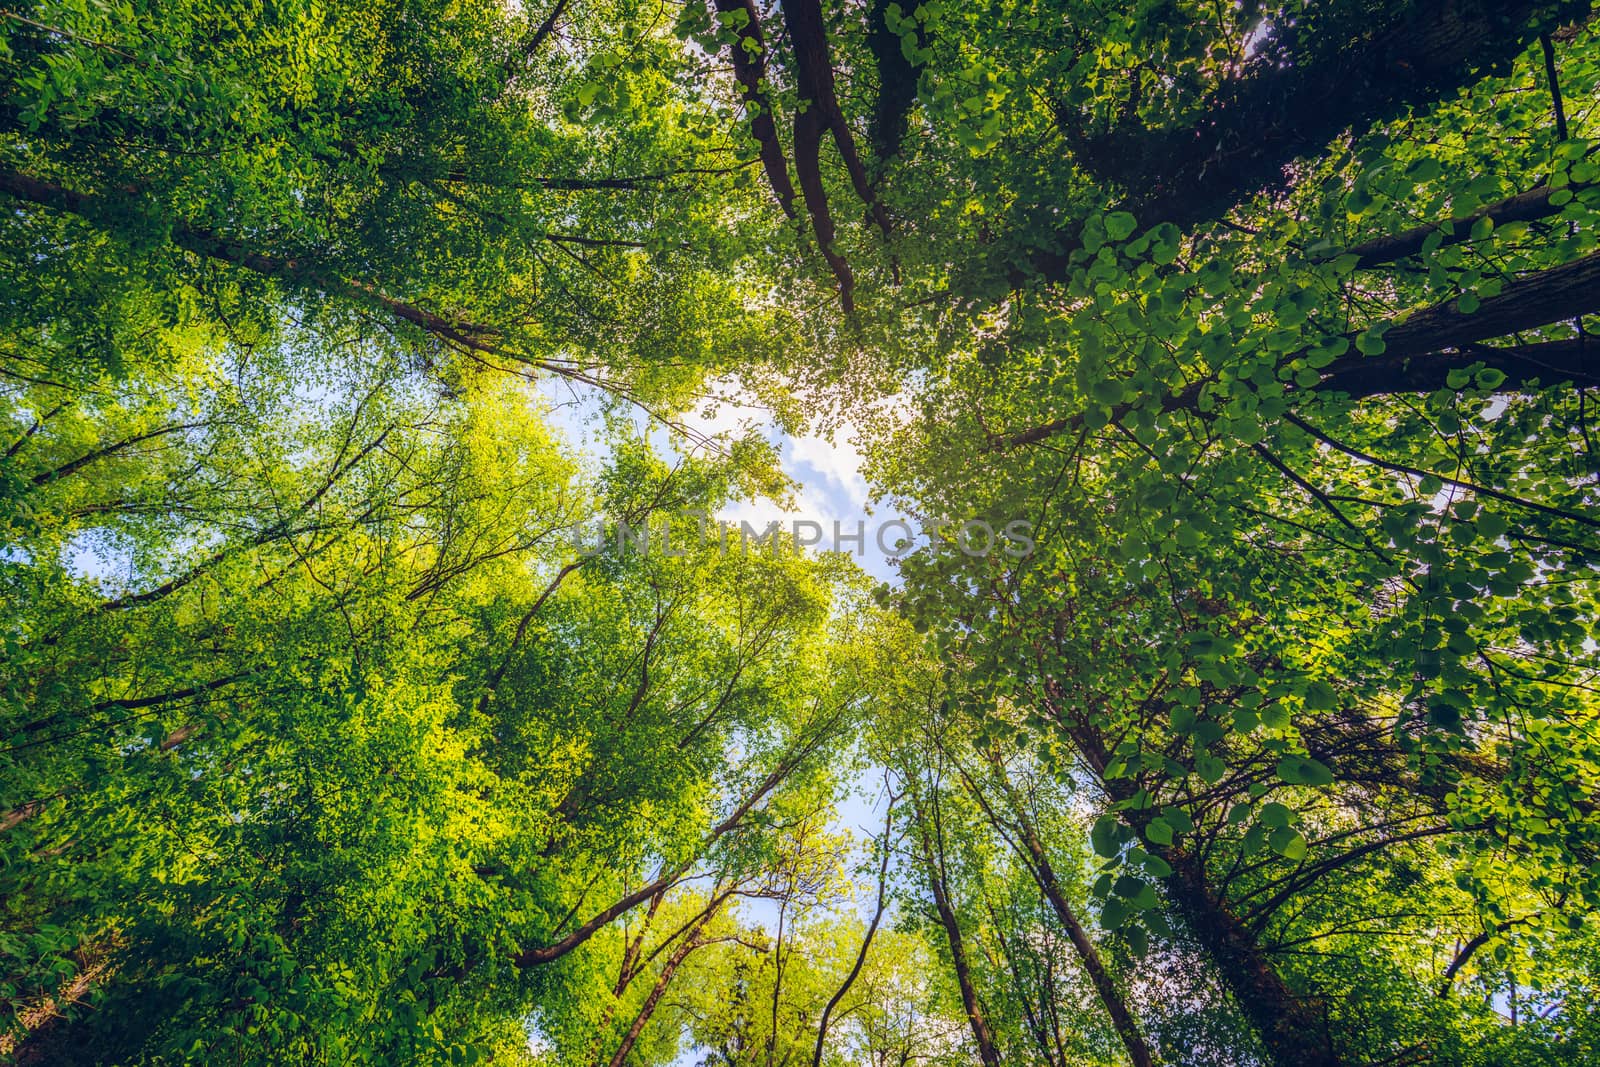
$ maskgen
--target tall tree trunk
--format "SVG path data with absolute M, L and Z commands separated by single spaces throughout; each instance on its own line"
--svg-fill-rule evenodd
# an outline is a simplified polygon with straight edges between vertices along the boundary
M 688 955 L 703 944 L 699 938 L 704 925 L 704 921 L 690 932 L 668 958 L 649 993 L 634 1018 L 620 1045 L 609 1061 L 609 1067 L 621 1067 L 650 1019 L 681 964 Z
M 639 958 L 653 920 L 665 895 L 665 889 L 651 899 L 636 936 L 631 937 L 625 936 L 625 948 L 612 995 L 596 1025 L 586 1059 L 590 1062 L 598 1062 L 605 1032 L 609 1029 L 620 999 L 640 969 Z
M 1173 867 L 1173 874 L 1164 880 L 1168 894 L 1216 966 L 1243 1012 L 1257 1031 L 1277 1067 L 1338 1067 L 1343 1062 L 1332 1047 L 1331 1036 L 1317 1001 L 1296 995 L 1282 979 L 1249 929 L 1212 890 L 1202 860 L 1183 849 L 1155 845 L 1144 839 L 1146 850 L 1163 858 Z
M 1384 353 L 1372 357 L 1357 351 L 1341 356 L 1320 370 L 1317 384 L 1285 390 L 1288 397 L 1305 392 L 1346 394 L 1353 398 L 1433 391 L 1449 387 L 1450 372 L 1481 363 L 1505 375 L 1497 391 L 1522 391 L 1537 383 L 1542 391 L 1570 383 L 1585 387 L 1600 383 L 1593 344 L 1583 338 L 1502 345 L 1481 343 L 1600 312 L 1600 252 L 1508 282 L 1497 295 L 1483 300 L 1474 314 L 1463 313 L 1454 299 L 1431 305 L 1393 323 L 1384 336 Z M 991 447 L 1000 451 L 1026 446 L 1083 427 L 1083 415 L 1075 414 L 991 439 Z M 1208 378 L 1160 398 L 1161 410 L 1198 412 L 1202 396 L 1212 384 Z M 1109 412 L 1112 422 L 1129 416 L 1135 405 L 1119 404 Z M 1306 355 L 1307 348 L 1283 358 L 1280 367 Z
M 664 872 L 652 882 L 618 899 L 560 940 L 552 944 L 524 950 L 512 957 L 512 963 L 519 968 L 540 966 L 558 959 L 582 945 L 599 930 L 656 894 L 676 884 L 701 856 L 726 834 L 738 827 L 760 801 L 785 780 L 832 735 L 841 718 L 835 712 L 807 739 L 795 747 L 722 822 L 713 827 L 692 859 Z
M 1413 3 L 1369 6 L 1316 5 L 1302 18 L 1278 20 L 1239 74 L 1218 84 L 1196 121 L 1182 125 L 1150 126 L 1134 118 L 1101 133 L 1087 133 L 1084 116 L 1063 108 L 1059 118 L 1074 162 L 1101 181 L 1127 190 L 1122 205 L 1147 226 L 1165 220 L 1184 227 L 1213 218 L 1259 190 L 1286 186 L 1289 165 L 1298 157 L 1319 152 L 1346 130 L 1362 131 L 1416 102 L 1443 99 L 1496 63 L 1510 61 L 1545 30 L 1586 16 L 1592 5 L 1586 0 L 1499 0 L 1419 0 Z M 1076 231 L 1060 234 L 1059 248 L 1034 255 L 1037 268 L 1059 277 L 1078 245 Z
M 1222 980 L 1261 1039 L 1275 1067 L 1338 1067 L 1342 1062 L 1333 1047 L 1325 1019 L 1317 1001 L 1297 995 L 1280 977 L 1250 929 L 1212 888 L 1203 860 L 1182 848 L 1153 842 L 1144 833 L 1149 818 L 1130 810 L 1128 820 L 1146 850 L 1167 862 L 1173 870 L 1163 881 L 1170 899 L 1216 967 Z M 1129 782 L 1103 776 L 1109 757 L 1104 740 L 1085 715 L 1068 713 L 1065 695 L 1055 683 L 1049 683 L 1051 711 L 1065 727 L 1112 801 L 1130 800 L 1133 790 Z
M 891 847 L 890 835 L 893 827 L 895 797 L 891 794 L 887 807 L 875 911 L 865 933 L 862 944 L 852 968 L 825 1007 L 819 1021 L 812 1067 L 821 1067 L 826 1035 L 831 1015 L 841 1000 L 845 997 L 862 970 L 871 945 L 884 913 L 886 901 L 887 870 Z
M 917 821 L 918 837 L 937 914 L 946 935 L 963 1003 L 982 1062 L 989 1067 L 997 1067 L 1001 1062 L 992 1033 L 986 1021 L 973 984 L 958 919 L 948 899 L 944 869 L 935 857 L 936 850 L 942 857 L 943 849 L 942 829 L 930 823 L 925 808 L 913 792 L 912 798 Z M 938 838 L 938 848 L 933 844 L 935 834 Z
M 989 758 L 1016 822 L 1016 828 L 1027 866 L 1073 944 L 1088 975 L 1135 1067 L 1153 1067 L 1155 1062 L 1138 1025 L 1094 945 L 1066 898 L 1033 823 L 1016 794 L 999 758 L 991 753 Z
M 795 194 L 775 125 L 773 106 L 765 88 L 767 44 L 764 38 L 758 10 L 752 0 L 715 0 L 716 10 L 721 14 L 744 12 L 744 23 L 736 28 L 737 38 L 729 48 L 729 57 L 742 92 L 742 97 L 752 134 L 758 142 L 760 158 L 769 184 L 786 216 L 796 219 Z

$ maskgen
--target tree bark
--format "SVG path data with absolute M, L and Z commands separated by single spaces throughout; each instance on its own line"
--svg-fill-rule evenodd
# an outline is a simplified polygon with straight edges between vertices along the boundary
M 1500 391 L 1519 391 L 1537 382 L 1540 388 L 1551 388 L 1565 381 L 1588 386 L 1600 380 L 1594 347 L 1584 339 L 1495 347 L 1480 342 L 1600 312 L 1600 252 L 1509 283 L 1470 314 L 1461 311 L 1453 299 L 1416 312 L 1384 333 L 1385 350 L 1375 357 L 1351 352 L 1324 367 L 1320 381 L 1308 390 L 1287 389 L 1288 396 L 1302 391 L 1346 393 L 1358 398 L 1408 392 L 1429 392 L 1448 387 L 1450 372 L 1482 361 L 1507 375 Z M 1083 426 L 1083 415 L 1073 415 L 992 439 L 991 448 L 1002 452 L 1036 443 Z M 1196 410 L 1208 382 L 1202 381 L 1158 401 L 1163 412 Z M 1113 422 L 1130 414 L 1137 404 L 1124 403 L 1111 410 Z M 1302 350 L 1284 358 L 1284 365 L 1307 354 Z
M 343 296 L 382 309 L 394 317 L 465 350 L 500 356 L 508 355 L 490 340 L 498 332 L 486 326 L 454 320 L 388 295 L 378 285 L 363 280 L 343 278 L 325 264 L 303 255 L 277 255 L 249 249 L 214 232 L 179 219 L 168 219 L 172 244 L 199 256 L 235 266 L 265 276 Z M 109 231 L 102 217 L 115 214 L 114 209 L 97 198 L 21 172 L 0 168 L 0 192 L 24 201 L 77 216 Z M 510 355 L 514 359 L 564 377 L 573 378 L 575 372 L 559 365 Z
M 1440 247 L 1458 244 L 1470 239 L 1473 227 L 1483 219 L 1490 219 L 1496 227 L 1515 222 L 1531 222 L 1558 213 L 1563 208 L 1550 202 L 1556 190 L 1548 185 L 1540 185 L 1469 214 L 1455 217 L 1445 222 L 1424 224 L 1397 234 L 1373 238 L 1342 250 L 1332 251 L 1321 257 L 1325 262 L 1346 254 L 1356 255 L 1358 267 L 1370 267 L 1390 263 L 1421 253 L 1427 242 L 1435 233 L 1440 234 Z M 1575 193 L 1587 187 L 1585 183 L 1574 182 L 1565 187 Z
M 1133 1064 L 1137 1067 L 1154 1067 L 1155 1062 L 1136 1020 L 1090 938 L 1068 902 L 1035 827 L 1015 793 L 999 759 L 992 756 L 990 760 L 1016 820 L 1019 839 L 1026 852 L 1024 858 L 1037 885 L 1044 894 L 1072 943 Z
M 633 1020 L 620 1045 L 609 1061 L 609 1067 L 621 1067 L 650 1019 L 680 966 L 690 953 L 703 945 L 699 935 L 716 912 L 712 908 L 685 936 L 683 940 L 667 959 L 657 979 Z
M 1258 1033 L 1276 1067 L 1338 1067 L 1343 1062 L 1333 1048 L 1326 1023 L 1316 1001 L 1298 996 L 1289 988 L 1271 964 L 1258 941 L 1211 888 L 1202 861 L 1183 849 L 1156 845 L 1144 837 L 1140 836 L 1145 849 L 1169 862 L 1174 873 L 1164 880 L 1168 893 L 1223 978 L 1239 1006 Z
M 825 724 L 809 739 L 799 745 L 723 820 L 710 830 L 695 857 L 674 867 L 640 888 L 623 896 L 593 916 L 570 934 L 552 944 L 522 951 L 512 957 L 513 964 L 520 968 L 539 966 L 560 958 L 577 948 L 610 922 L 677 882 L 701 855 L 725 835 L 741 824 L 756 804 L 783 781 L 828 738 L 832 724 Z
M 816 112 L 826 130 L 831 133 L 842 158 L 853 188 L 884 236 L 888 236 L 891 226 L 886 213 L 874 193 L 849 126 L 838 103 L 831 55 L 820 0 L 790 0 L 782 6 L 797 67 L 797 86 L 801 100 L 807 107 L 806 113 Z
M 826 1005 L 819 1020 L 817 1037 L 812 1063 L 813 1067 L 821 1067 L 827 1030 L 832 1013 L 847 993 L 859 975 L 867 958 L 869 950 L 884 913 L 886 901 L 887 870 L 890 851 L 890 835 L 893 825 L 894 796 L 890 796 L 882 844 L 883 852 L 878 876 L 877 899 L 874 914 L 865 933 L 861 947 L 851 970 Z
M 1250 929 L 1212 888 L 1203 860 L 1178 846 L 1157 844 L 1144 834 L 1149 814 L 1130 810 L 1128 820 L 1146 851 L 1163 859 L 1173 870 L 1163 881 L 1169 897 L 1208 956 L 1277 1067 L 1340 1067 L 1342 1060 L 1335 1051 L 1318 1001 L 1297 995 L 1280 977 Z M 1133 788 L 1125 779 L 1107 779 L 1104 774 L 1109 758 L 1103 739 L 1084 715 L 1067 713 L 1063 694 L 1055 683 L 1049 683 L 1051 710 L 1068 731 L 1076 746 L 1112 801 L 1130 800 Z
M 897 154 L 907 129 L 908 114 L 917 97 L 920 69 L 907 58 L 903 51 L 900 36 L 887 28 L 888 9 L 894 0 L 872 0 L 868 16 L 867 46 L 873 57 L 878 77 L 878 89 L 871 125 L 871 140 L 881 177 L 882 163 Z M 922 36 L 919 26 L 919 43 Z
M 944 869 L 936 859 L 933 835 L 939 835 L 939 850 L 942 854 L 942 833 L 936 826 L 931 827 L 922 803 L 913 795 L 919 840 L 936 912 L 946 935 L 963 1004 L 982 1062 L 988 1067 L 997 1067 L 1001 1062 L 993 1037 L 978 999 L 971 975 L 958 918 L 948 898 Z
M 1502 70 L 1545 30 L 1587 16 L 1589 0 L 1512 0 L 1419 0 L 1375 9 L 1365 4 L 1327 5 L 1303 18 L 1284 21 L 1262 42 L 1240 76 L 1216 86 L 1199 118 L 1181 127 L 1149 128 L 1133 120 L 1103 133 L 1085 134 L 1076 115 L 1064 115 L 1061 124 L 1077 163 L 1101 181 L 1115 183 L 1130 192 L 1122 206 L 1147 226 L 1169 221 L 1182 227 L 1215 218 L 1255 192 L 1285 185 L 1285 168 L 1298 157 L 1321 150 L 1349 128 L 1360 132 L 1411 104 L 1440 98 L 1489 70 Z M 1057 274 L 1079 239 L 1075 231 L 1063 236 L 1068 250 L 1036 256 L 1036 267 Z
M 742 11 L 747 15 L 747 22 L 737 30 L 738 38 L 728 51 L 736 79 L 739 83 L 752 134 L 758 142 L 760 157 L 769 184 L 786 216 L 797 219 L 794 190 L 778 135 L 771 101 L 762 85 L 766 77 L 766 46 L 758 12 L 752 0 L 716 0 L 716 11 L 726 14 Z M 747 50 L 744 43 L 751 41 L 754 51 Z
M 794 122 L 794 155 L 802 193 L 820 250 L 836 279 L 842 308 L 848 315 L 854 311 L 854 276 L 848 263 L 836 248 L 837 233 L 820 170 L 820 145 L 826 122 L 814 106 L 797 116 Z

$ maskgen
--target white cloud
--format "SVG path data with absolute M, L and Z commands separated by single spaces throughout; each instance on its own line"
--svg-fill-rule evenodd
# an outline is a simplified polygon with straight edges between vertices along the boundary
M 735 379 L 716 379 L 707 383 L 707 389 L 716 399 L 686 414 L 682 420 L 690 430 L 710 436 L 727 432 L 737 432 L 752 426 L 770 439 L 776 439 L 777 431 L 769 411 L 761 405 Z
M 837 430 L 833 441 L 821 436 L 809 436 L 790 439 L 788 453 L 790 463 L 799 468 L 809 468 L 814 475 L 830 483 L 826 488 L 827 494 L 857 512 L 863 512 L 869 502 L 869 487 L 861 472 L 863 458 L 856 446 L 857 430 L 847 422 Z M 802 481 L 810 483 L 815 480 L 802 469 L 790 472 Z

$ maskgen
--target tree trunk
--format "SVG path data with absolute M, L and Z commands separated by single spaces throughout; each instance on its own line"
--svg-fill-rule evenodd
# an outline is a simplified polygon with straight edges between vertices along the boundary
M 1030 871 L 1067 933 L 1133 1064 L 1137 1067 L 1152 1067 L 1155 1063 L 1138 1025 L 1094 945 L 1067 900 L 1031 820 L 1017 797 L 997 757 L 990 758 L 1013 813 Z
M 886 899 L 887 871 L 891 848 L 890 834 L 892 830 L 895 798 L 891 794 L 886 815 L 875 911 L 865 933 L 861 947 L 852 968 L 826 1005 L 819 1020 L 817 1038 L 811 1067 L 821 1067 L 826 1035 L 831 1015 L 841 1000 L 845 997 L 862 970 L 885 909 Z
M 1600 312 L 1600 252 L 1508 283 L 1498 295 L 1484 300 L 1473 314 L 1463 313 L 1455 300 L 1445 301 L 1416 312 L 1384 333 L 1385 352 L 1373 357 L 1351 352 L 1322 368 L 1322 378 L 1308 389 L 1287 389 L 1289 398 L 1304 391 L 1345 393 L 1357 398 L 1398 393 L 1429 392 L 1449 387 L 1449 372 L 1480 362 L 1505 373 L 1499 391 L 1527 390 L 1536 381 L 1543 390 L 1567 381 L 1587 386 L 1600 382 L 1594 345 L 1583 339 L 1494 347 L 1481 342 Z M 1072 415 L 991 440 L 992 449 L 1004 452 L 1083 427 L 1082 415 Z M 1160 399 L 1162 412 L 1198 411 L 1202 393 L 1210 383 L 1209 378 Z M 1121 404 L 1111 410 L 1110 419 L 1119 420 L 1133 412 L 1134 404 Z M 1280 366 L 1306 355 L 1302 350 L 1284 358 Z
M 1551 3 L 1540 0 L 1425 0 L 1408 4 L 1314 8 L 1303 18 L 1282 20 L 1263 41 L 1241 75 L 1220 81 L 1197 121 L 1185 126 L 1154 127 L 1133 119 L 1105 133 L 1086 134 L 1082 116 L 1063 111 L 1060 124 L 1076 164 L 1127 192 L 1123 205 L 1146 226 L 1168 221 L 1183 227 L 1214 218 L 1257 191 L 1288 185 L 1287 168 L 1296 158 L 1322 151 L 1346 130 L 1359 132 L 1417 102 L 1443 99 L 1490 68 L 1510 62 L 1545 30 L 1587 15 L 1591 5 L 1584 0 Z M 1062 250 L 1035 255 L 1035 267 L 1049 275 L 1060 274 L 1079 239 L 1074 232 L 1061 235 Z
M 1246 1018 L 1258 1033 L 1275 1067 L 1340 1067 L 1341 1061 L 1334 1048 L 1318 1001 L 1299 996 L 1287 986 L 1248 927 L 1212 889 L 1203 860 L 1179 847 L 1154 843 L 1144 834 L 1148 819 L 1130 811 L 1130 822 L 1146 851 L 1166 861 L 1173 870 L 1163 881 L 1170 899 L 1214 965 Z M 1109 756 L 1103 739 L 1084 716 L 1064 712 L 1064 695 L 1054 683 L 1050 683 L 1052 712 L 1068 729 L 1075 744 L 1113 801 L 1129 800 L 1134 792 L 1128 781 L 1103 777 Z
M 659 976 L 634 1018 L 619 1047 L 609 1061 L 609 1067 L 621 1067 L 653 1013 L 684 959 L 702 943 L 698 940 L 703 924 L 692 931 L 667 959 Z
M 935 859 L 935 851 L 926 814 L 920 802 L 913 797 L 918 826 L 918 836 L 937 913 L 948 942 L 963 1003 L 982 1062 L 988 1067 L 997 1067 L 1001 1061 L 991 1032 L 986 1021 L 973 984 L 958 919 L 948 899 L 943 868 Z M 942 854 L 942 833 L 939 850 Z

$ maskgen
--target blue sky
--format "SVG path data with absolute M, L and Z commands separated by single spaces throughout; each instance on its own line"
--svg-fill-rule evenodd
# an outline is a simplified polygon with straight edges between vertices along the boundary
M 861 472 L 863 458 L 857 447 L 857 429 L 846 422 L 830 436 L 792 436 L 779 429 L 768 411 L 751 400 L 719 401 L 714 408 L 693 412 L 683 420 L 693 430 L 709 435 L 753 428 L 779 448 L 783 470 L 800 484 L 792 509 L 769 500 L 739 501 L 719 511 L 716 517 L 737 528 L 742 521 L 759 532 L 776 520 L 789 530 L 795 521 L 810 521 L 821 525 L 824 549 L 833 539 L 836 522 L 847 537 L 854 533 L 859 522 L 866 522 L 865 548 L 856 552 L 855 561 L 868 573 L 882 581 L 896 582 L 898 574 L 890 558 L 880 549 L 875 535 L 878 525 L 897 516 L 872 506 L 868 484 Z M 556 381 L 540 390 L 555 406 L 550 419 L 573 443 L 585 449 L 591 456 L 603 458 L 606 450 L 596 430 L 601 406 L 599 393 Z M 636 411 L 635 422 L 642 430 L 649 429 L 652 440 L 663 453 L 675 451 L 669 434 L 660 427 L 650 429 L 648 416 Z M 722 383 L 725 392 L 737 398 L 744 395 L 736 384 Z M 894 529 L 884 531 L 885 542 L 892 545 L 900 533 Z

